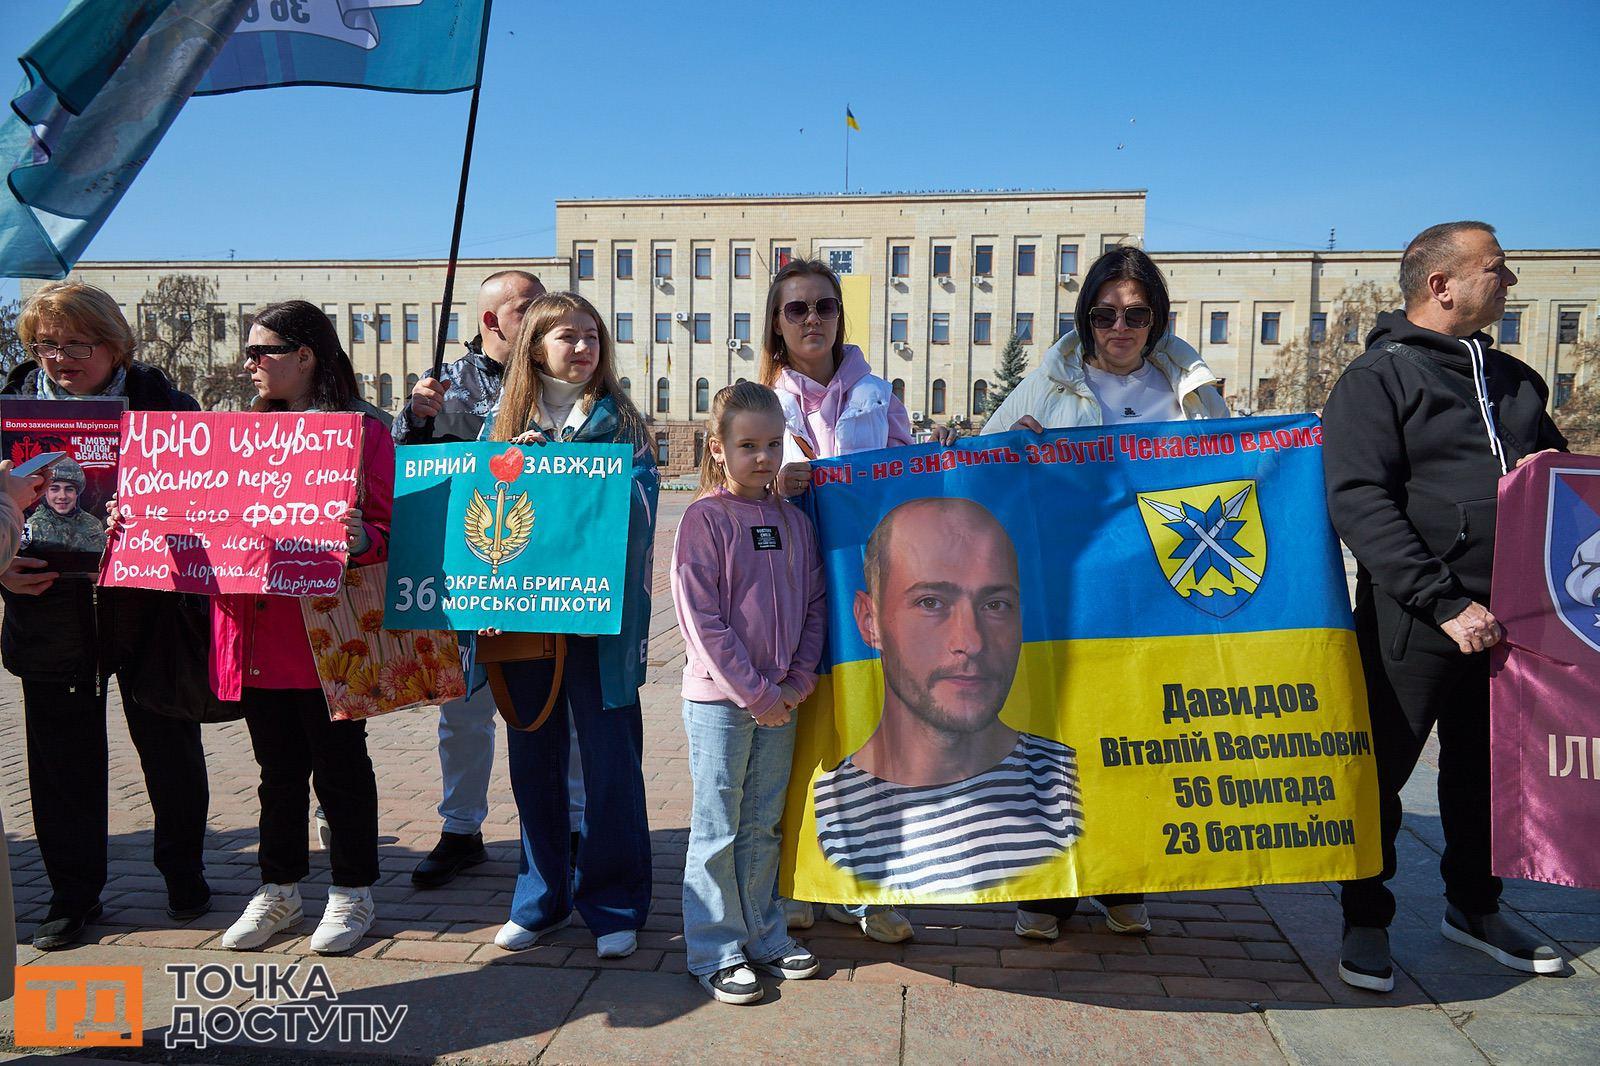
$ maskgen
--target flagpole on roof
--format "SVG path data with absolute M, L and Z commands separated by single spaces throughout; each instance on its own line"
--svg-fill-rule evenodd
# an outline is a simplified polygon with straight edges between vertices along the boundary
M 441 377 L 447 341 L 447 329 L 451 308 L 472 154 L 491 16 L 492 0 L 484 0 L 476 79 L 472 88 L 455 213 L 438 327 L 436 333 L 436 347 L 431 376 L 436 380 Z M 430 436 L 432 427 L 430 418 L 428 429 Z
M 849 188 L 848 174 L 849 162 L 850 130 L 849 120 L 850 108 L 847 102 L 846 142 L 845 146 L 844 169 L 844 192 L 848 194 Z

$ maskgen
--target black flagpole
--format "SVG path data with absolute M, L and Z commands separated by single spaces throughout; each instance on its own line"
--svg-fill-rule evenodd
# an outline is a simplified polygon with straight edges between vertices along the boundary
M 456 270 L 480 96 L 491 14 L 492 0 L 484 0 L 484 8 L 477 75 L 472 89 L 459 186 L 439 323 L 436 335 L 436 347 L 432 376 L 436 380 L 440 379 L 444 361 L 449 317 L 451 310 Z M 432 419 L 427 427 L 430 438 L 432 434 Z

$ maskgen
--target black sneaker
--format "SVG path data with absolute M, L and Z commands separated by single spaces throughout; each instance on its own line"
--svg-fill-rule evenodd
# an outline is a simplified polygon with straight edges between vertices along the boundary
M 803 979 L 815 975 L 820 968 L 820 961 L 807 950 L 797 946 L 795 950 L 778 958 L 764 962 L 754 963 L 755 967 L 773 976 L 785 979 Z
M 1565 968 L 1565 960 L 1557 951 L 1542 940 L 1524 933 L 1512 926 L 1501 914 L 1467 915 L 1454 906 L 1447 904 L 1440 930 L 1447 939 L 1483 952 L 1505 966 L 1525 972 L 1545 974 L 1562 972 Z
M 190 920 L 202 916 L 210 911 L 212 896 L 208 883 L 201 877 L 190 882 L 168 887 L 168 904 L 166 910 L 168 917 L 176 921 Z
M 411 879 L 415 886 L 423 888 L 441 887 L 451 881 L 461 870 L 487 861 L 488 857 L 483 845 L 481 832 L 468 835 L 443 832 L 438 843 L 430 853 L 414 870 Z
M 36 929 L 32 941 L 32 946 L 41 951 L 53 951 L 71 947 L 79 942 L 88 925 L 100 917 L 103 911 L 102 903 L 96 901 L 87 911 L 57 916 L 54 908 L 50 911 L 51 916 Z
M 724 968 L 712 974 L 697 975 L 698 982 L 719 1002 L 742 1005 L 757 1002 L 763 997 L 764 990 L 748 965 L 741 964 Z
M 1394 979 L 1387 930 L 1383 928 L 1351 926 L 1346 925 L 1343 934 L 1338 971 L 1340 979 L 1353 987 L 1378 992 L 1388 992 L 1394 988 Z

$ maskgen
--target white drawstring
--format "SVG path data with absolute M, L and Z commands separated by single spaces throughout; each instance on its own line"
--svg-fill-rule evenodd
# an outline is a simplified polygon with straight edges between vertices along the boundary
M 1461 341 L 1468 349 L 1473 373 L 1474 387 L 1480 413 L 1490 444 L 1492 454 L 1497 458 L 1503 475 L 1508 472 L 1503 446 L 1499 438 L 1487 394 L 1487 384 L 1484 366 L 1484 358 L 1481 344 L 1473 339 L 1465 339 Z

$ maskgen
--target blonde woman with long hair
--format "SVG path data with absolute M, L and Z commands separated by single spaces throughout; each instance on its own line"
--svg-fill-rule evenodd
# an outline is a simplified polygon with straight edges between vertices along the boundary
M 639 698 L 646 662 L 658 476 L 642 419 L 616 377 L 613 346 L 602 316 L 580 295 L 562 292 L 542 295 L 526 308 L 498 403 L 479 439 L 517 443 L 626 443 L 634 448 L 622 626 L 617 636 L 568 637 L 564 669 L 558 680 L 545 662 L 502 663 L 505 681 L 522 721 L 532 720 L 559 684 L 550 719 L 535 731 L 509 730 L 507 747 L 512 785 L 522 825 L 522 855 L 509 918 L 495 939 L 505 950 L 526 950 L 548 933 L 568 925 L 575 908 L 595 937 L 599 957 L 623 957 L 634 951 L 651 899 L 651 854 L 642 770 L 642 720 Z M 575 734 L 586 800 L 581 827 L 574 835 L 569 818 L 568 772 Z

